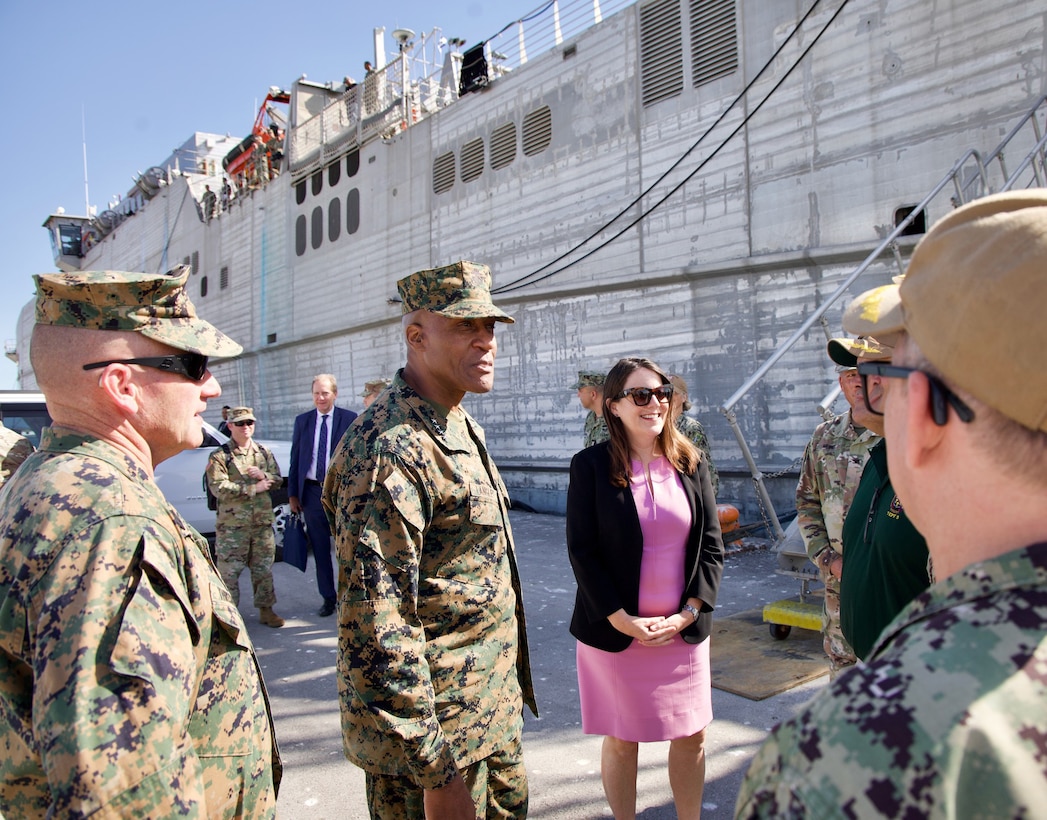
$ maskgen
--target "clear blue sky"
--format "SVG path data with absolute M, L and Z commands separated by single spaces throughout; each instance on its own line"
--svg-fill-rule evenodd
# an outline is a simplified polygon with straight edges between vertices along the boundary
M 361 80 L 363 60 L 373 59 L 373 28 L 385 26 L 387 34 L 399 26 L 426 33 L 439 25 L 444 36 L 465 38 L 468 47 L 497 33 L 505 24 L 536 8 L 538 0 L 441 4 L 419 0 L 393 0 L 383 3 L 254 0 L 249 4 L 218 0 L 171 3 L 137 2 L 73 3 L 62 0 L 0 0 L 0 76 L 6 77 L 7 125 L 0 136 L 4 193 L 0 199 L 0 222 L 4 236 L 0 270 L 0 341 L 15 339 L 18 312 L 33 296 L 32 274 L 55 270 L 44 220 L 60 205 L 71 215 L 85 212 L 83 125 L 85 121 L 90 202 L 102 212 L 110 199 L 129 190 L 137 173 L 161 162 L 196 131 L 246 136 L 269 85 L 287 87 L 303 73 L 316 82 L 339 81 L 347 74 Z M 16 365 L 0 355 L 0 390 L 16 387 Z M 387 37 L 387 55 L 394 53 L 392 39 Z

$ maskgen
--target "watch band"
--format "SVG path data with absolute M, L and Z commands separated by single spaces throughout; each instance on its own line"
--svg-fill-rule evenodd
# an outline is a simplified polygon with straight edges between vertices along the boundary
M 692 605 L 688 603 L 683 605 L 683 611 L 689 612 L 692 616 L 694 623 L 699 619 L 700 612 L 697 608 Z

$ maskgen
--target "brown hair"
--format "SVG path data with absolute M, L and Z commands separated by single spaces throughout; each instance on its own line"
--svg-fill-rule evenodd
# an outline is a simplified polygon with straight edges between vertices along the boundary
M 630 451 L 627 433 L 621 419 L 609 412 L 611 403 L 618 400 L 630 375 L 638 370 L 645 369 L 655 373 L 661 380 L 662 384 L 671 384 L 669 375 L 652 361 L 643 357 L 628 357 L 619 360 L 608 373 L 604 385 L 605 420 L 610 434 L 610 481 L 613 486 L 627 487 L 629 483 Z M 693 443 L 678 431 L 675 424 L 678 413 L 671 401 L 665 423 L 658 437 L 658 443 L 666 457 L 678 472 L 689 475 L 697 469 L 700 459 L 700 452 Z

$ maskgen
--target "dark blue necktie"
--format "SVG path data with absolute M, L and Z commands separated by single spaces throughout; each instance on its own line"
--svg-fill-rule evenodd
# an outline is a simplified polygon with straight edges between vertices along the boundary
M 322 420 L 319 436 L 316 463 L 316 481 L 323 483 L 325 476 L 327 464 L 328 438 L 328 416 L 324 413 Z

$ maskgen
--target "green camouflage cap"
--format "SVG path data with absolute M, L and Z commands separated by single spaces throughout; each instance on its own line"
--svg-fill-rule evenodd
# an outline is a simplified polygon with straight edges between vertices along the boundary
M 599 371 L 581 370 L 578 374 L 577 382 L 571 385 L 570 389 L 579 389 L 586 387 L 602 388 L 605 381 L 605 374 Z
M 90 271 L 71 273 L 51 273 L 34 276 L 37 292 L 35 320 L 38 324 L 101 330 L 136 332 L 177 349 L 217 358 L 230 358 L 242 353 L 243 348 L 208 322 L 198 317 L 184 287 L 189 275 L 189 266 L 180 265 L 165 274 L 112 271 Z
M 491 280 L 490 269 L 485 265 L 464 261 L 459 261 L 450 265 L 417 272 L 398 281 L 397 286 L 401 298 L 403 314 L 423 309 L 451 318 L 491 318 L 512 324 L 515 320 L 492 303 L 490 294 Z
M 359 395 L 364 398 L 374 393 L 380 392 L 391 385 L 391 379 L 381 379 L 371 380 L 365 383 L 363 392 Z
M 253 412 L 253 408 L 245 406 L 232 408 L 229 413 L 228 424 L 233 425 L 238 422 L 249 421 L 257 421 Z

